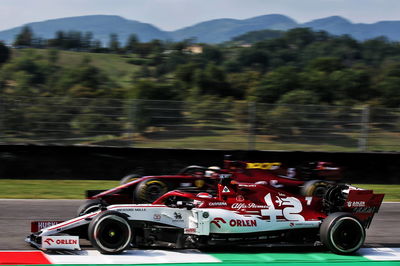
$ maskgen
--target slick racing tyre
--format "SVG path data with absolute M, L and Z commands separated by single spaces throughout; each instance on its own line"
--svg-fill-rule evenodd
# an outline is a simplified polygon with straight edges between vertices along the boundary
M 301 189 L 301 195 L 306 196 L 313 196 L 320 197 L 322 198 L 325 194 L 329 186 L 329 183 L 324 181 L 318 180 L 311 180 L 306 182 L 305 182 Z
M 365 230 L 363 226 L 357 218 L 347 213 L 336 212 L 330 215 L 323 221 L 320 230 L 320 234 L 321 242 L 333 252 L 337 254 L 341 254 L 344 255 L 353 253 L 359 249 L 363 244 L 365 240 Z
M 129 175 L 128 175 L 124 177 L 120 180 L 120 185 L 126 184 L 130 182 L 138 179 L 142 177 L 141 176 L 137 174 L 131 174 Z
M 136 202 L 141 203 L 151 203 L 167 192 L 169 191 L 168 186 L 162 181 L 155 179 L 151 179 L 149 180 L 145 180 L 138 184 L 138 185 L 135 190 L 135 196 Z
M 93 200 L 88 200 L 83 203 L 77 210 L 77 216 L 81 216 L 89 213 L 97 211 L 101 208 L 102 204 L 101 204 L 100 200 L 95 199 Z
M 132 229 L 127 219 L 123 215 L 118 212 L 112 211 L 107 211 L 102 213 L 90 222 L 88 230 L 89 239 L 92 245 L 103 254 L 118 254 L 122 252 L 130 245 L 132 238 Z

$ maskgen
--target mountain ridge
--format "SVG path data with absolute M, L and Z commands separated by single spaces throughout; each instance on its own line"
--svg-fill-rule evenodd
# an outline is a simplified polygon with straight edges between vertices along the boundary
M 299 23 L 287 16 L 279 14 L 268 14 L 244 19 L 222 18 L 205 21 L 173 31 L 165 31 L 149 23 L 145 23 L 135 20 L 128 19 L 115 15 L 92 15 L 60 18 L 28 23 L 24 25 L 6 30 L 0 32 L 0 39 L 8 43 L 12 43 L 16 36 L 21 30 L 23 26 L 28 26 L 32 28 L 35 36 L 47 39 L 54 38 L 56 32 L 61 30 L 66 31 L 92 32 L 95 39 L 101 40 L 105 45 L 108 41 L 111 33 L 117 34 L 121 43 L 125 42 L 130 34 L 136 33 L 140 41 L 146 42 L 154 39 L 180 41 L 185 39 L 194 38 L 197 42 L 208 43 L 219 43 L 228 41 L 237 36 L 252 31 L 269 29 L 274 30 L 287 30 L 298 27 L 308 27 L 314 30 L 323 30 L 335 35 L 347 34 L 358 40 L 364 40 L 374 38 L 382 35 L 393 41 L 400 41 L 400 31 L 396 30 L 400 27 L 400 21 L 379 21 L 371 24 L 361 23 L 353 23 L 349 20 L 340 16 L 332 16 L 323 18 L 315 19 L 305 23 Z

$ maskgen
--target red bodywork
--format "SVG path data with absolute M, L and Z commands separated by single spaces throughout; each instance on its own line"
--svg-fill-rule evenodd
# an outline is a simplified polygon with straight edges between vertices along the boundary
M 328 198 L 310 197 L 295 195 L 273 187 L 259 184 L 245 183 L 241 183 L 230 181 L 226 184 L 218 184 L 217 196 L 213 197 L 203 197 L 196 194 L 179 191 L 171 191 L 165 194 L 153 203 L 155 205 L 164 204 L 168 205 L 168 200 L 173 198 L 173 202 L 190 199 L 197 203 L 193 207 L 202 208 L 214 208 L 230 210 L 243 215 L 259 215 L 262 219 L 289 220 L 296 220 L 296 216 L 305 221 L 321 221 L 327 217 L 331 212 L 345 212 L 350 213 L 360 220 L 364 227 L 368 228 L 374 215 L 379 210 L 385 194 L 374 194 L 372 190 L 365 190 L 353 187 L 348 187 L 347 191 L 343 194 L 346 198 L 342 205 L 328 206 L 327 202 Z M 272 209 L 276 213 L 275 217 L 262 215 L 262 209 Z M 299 205 L 292 204 L 297 202 Z
M 138 179 L 111 189 L 97 193 L 89 193 L 86 199 L 100 199 L 108 205 L 115 204 L 135 203 L 135 198 L 134 196 L 136 187 L 141 183 L 150 180 L 158 180 L 164 182 L 168 187 L 168 191 L 177 189 L 192 192 L 196 192 L 205 191 L 215 193 L 220 177 L 224 175 L 230 175 L 233 180 L 242 183 L 253 183 L 260 182 L 264 185 L 271 186 L 294 194 L 298 194 L 300 188 L 305 182 L 311 178 L 316 179 L 325 179 L 332 180 L 340 178 L 340 169 L 336 167 L 332 167 L 331 163 L 323 162 L 318 162 L 313 165 L 312 174 L 302 177 L 291 168 L 283 167 L 280 162 L 255 163 L 225 160 L 224 163 L 224 169 L 219 170 L 204 168 L 203 171 L 196 171 L 174 175 L 149 176 L 145 176 Z M 207 174 L 207 170 L 213 173 Z

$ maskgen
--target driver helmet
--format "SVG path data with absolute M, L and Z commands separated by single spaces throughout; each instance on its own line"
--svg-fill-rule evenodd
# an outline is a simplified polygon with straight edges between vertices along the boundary
M 217 172 L 214 170 L 220 170 L 221 168 L 217 166 L 210 166 L 205 172 L 205 177 L 211 177 Z
M 200 192 L 202 193 L 198 193 L 196 196 L 196 197 L 201 198 L 212 198 L 212 195 L 208 193 L 204 192 Z M 199 207 L 203 202 L 202 200 L 194 200 L 194 202 L 193 202 L 195 206 Z

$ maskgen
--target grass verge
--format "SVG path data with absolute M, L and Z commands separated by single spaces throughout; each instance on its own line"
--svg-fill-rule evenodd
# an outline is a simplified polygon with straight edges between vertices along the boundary
M 108 189 L 119 185 L 119 181 L 91 180 L 26 180 L 0 179 L 0 198 L 17 199 L 84 199 L 85 190 L 92 189 L 96 190 L 99 189 Z

